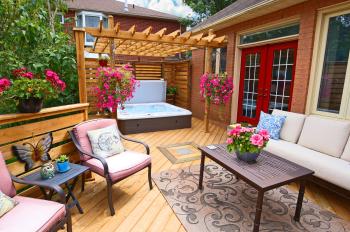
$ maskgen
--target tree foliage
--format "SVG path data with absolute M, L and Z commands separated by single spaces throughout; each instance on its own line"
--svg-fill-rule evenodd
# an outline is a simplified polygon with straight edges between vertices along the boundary
M 31 71 L 35 73 L 43 73 L 47 69 L 55 70 L 67 84 L 67 89 L 54 100 L 45 103 L 45 107 L 76 103 L 78 98 L 78 89 L 76 64 L 75 55 L 75 47 L 69 35 L 65 33 L 62 26 L 56 19 L 56 14 L 67 10 L 65 3 L 61 0 L 0 0 L 0 77 L 7 77 L 11 75 L 12 70 L 22 67 L 26 67 Z M 0 105 L 0 113 L 7 113 L 15 110 L 6 106 Z
M 209 16 L 213 15 L 226 7 L 236 1 L 237 0 L 184 0 L 184 3 L 191 7 L 193 11 L 197 14 L 197 17 L 191 18 L 185 18 L 181 19 L 181 23 L 187 26 L 193 26 L 209 17 Z

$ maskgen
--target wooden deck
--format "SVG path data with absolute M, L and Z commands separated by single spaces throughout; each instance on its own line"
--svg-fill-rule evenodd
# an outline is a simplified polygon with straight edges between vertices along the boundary
M 78 232 L 83 231 L 100 232 L 123 231 L 121 232 L 134 231 L 186 231 L 155 185 L 153 190 L 149 191 L 147 179 L 147 171 L 145 170 L 137 174 L 124 180 L 113 186 L 114 198 L 114 206 L 116 210 L 116 215 L 111 217 L 108 209 L 106 195 L 106 184 L 103 179 L 95 175 L 95 181 L 87 182 L 85 192 L 81 194 L 77 186 L 77 196 L 85 212 L 84 214 L 79 214 L 76 209 L 72 209 L 73 219 L 73 231 Z M 158 145 L 164 145 L 192 141 L 200 145 L 224 142 L 226 139 L 226 128 L 211 124 L 210 129 L 210 133 L 204 133 L 204 122 L 194 118 L 192 128 L 188 129 L 137 134 L 129 136 L 144 141 L 150 145 L 153 165 L 152 172 L 155 173 L 169 169 L 174 169 L 187 166 L 191 164 L 200 164 L 196 161 L 173 165 L 157 148 Z M 306 191 L 306 197 L 310 199 L 325 209 L 333 211 L 339 216 L 350 221 L 350 202 L 315 185 L 308 185 Z M 141 150 L 139 146 L 134 147 L 130 144 L 126 144 L 127 147 L 132 149 Z M 289 187 L 297 191 L 296 183 Z

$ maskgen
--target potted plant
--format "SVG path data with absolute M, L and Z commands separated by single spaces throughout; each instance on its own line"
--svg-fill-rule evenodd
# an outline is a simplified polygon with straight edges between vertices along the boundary
M 171 104 L 175 104 L 175 97 L 177 93 L 178 90 L 176 86 L 168 86 L 166 90 L 166 102 Z
M 228 137 L 226 142 L 227 144 L 227 150 L 230 152 L 235 152 L 238 159 L 245 161 L 249 163 L 254 163 L 262 150 L 267 144 L 269 140 L 270 136 L 267 130 L 261 130 L 257 131 L 255 128 L 243 127 L 238 123 L 232 130 L 228 132 Z
M 101 56 L 100 58 L 99 56 L 98 62 L 99 60 L 99 65 L 102 67 L 107 67 L 109 59 L 111 59 L 107 56 Z
M 10 78 L 4 77 L 0 79 L 0 94 L 1 100 L 10 101 L 15 101 L 18 111 L 22 113 L 34 113 L 39 112 L 42 108 L 44 99 L 53 98 L 57 97 L 59 92 L 65 91 L 66 86 L 65 82 L 61 80 L 59 76 L 55 72 L 51 70 L 46 70 L 43 75 L 38 74 L 36 75 L 31 72 L 28 72 L 24 66 L 23 68 L 17 69 L 12 72 L 12 77 Z
M 62 173 L 68 171 L 70 168 L 69 163 L 69 159 L 67 155 L 61 155 L 56 159 L 56 163 L 57 171 Z

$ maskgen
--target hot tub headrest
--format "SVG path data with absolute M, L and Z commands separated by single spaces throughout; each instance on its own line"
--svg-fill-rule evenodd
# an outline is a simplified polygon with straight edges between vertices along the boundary
M 166 100 L 166 81 L 162 80 L 141 80 L 140 82 L 140 86 L 136 88 L 134 95 L 134 96 L 131 100 L 126 102 L 126 104 L 145 103 L 165 102 Z

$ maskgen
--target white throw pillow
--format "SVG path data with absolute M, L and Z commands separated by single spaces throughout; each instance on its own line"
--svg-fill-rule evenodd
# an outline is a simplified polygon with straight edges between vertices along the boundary
M 115 155 L 123 152 L 124 148 L 119 135 L 116 125 L 112 125 L 107 127 L 95 130 L 92 130 L 87 132 L 91 145 L 93 153 L 102 157 L 107 157 Z
M 342 154 L 346 143 L 349 137 L 350 131 L 350 121 L 339 120 L 326 118 L 318 116 L 308 116 L 305 121 L 301 135 L 299 139 L 298 144 L 311 149 L 339 158 Z
M 272 113 L 272 115 L 281 115 L 286 116 L 286 119 L 284 123 L 280 132 L 280 139 L 294 143 L 298 143 L 297 142 L 300 136 L 304 123 L 306 116 L 307 115 L 290 112 L 274 109 Z

